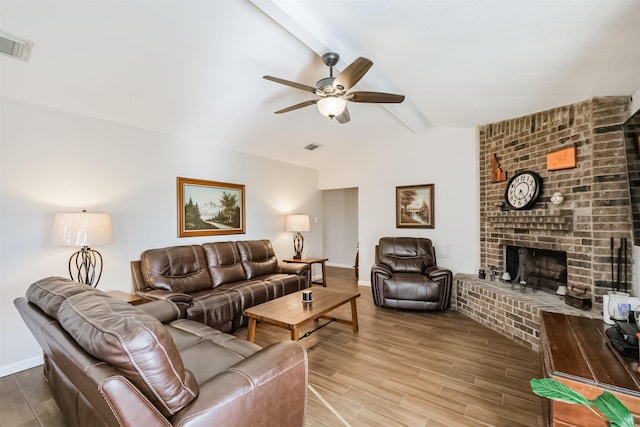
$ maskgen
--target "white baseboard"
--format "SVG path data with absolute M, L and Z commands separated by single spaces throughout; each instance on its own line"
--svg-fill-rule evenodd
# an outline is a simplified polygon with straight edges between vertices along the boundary
M 361 286 L 371 287 L 371 283 L 368 281 L 358 281 L 358 285 Z
M 331 267 L 346 268 L 352 269 L 355 267 L 352 265 L 347 264 L 331 263 L 327 262 L 326 265 L 327 266 Z
M 41 365 L 44 363 L 42 355 L 35 357 L 18 362 L 8 365 L 0 367 L 0 377 L 3 377 L 9 375 L 28 369 Z

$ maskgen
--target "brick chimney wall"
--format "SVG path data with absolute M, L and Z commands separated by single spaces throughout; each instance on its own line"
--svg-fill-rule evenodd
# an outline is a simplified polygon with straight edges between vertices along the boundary
M 480 184 L 481 268 L 504 271 L 503 246 L 508 245 L 567 251 L 568 287 L 585 288 L 593 294 L 595 303 L 601 303 L 603 294 L 613 286 L 611 272 L 611 237 L 617 250 L 621 238 L 627 238 L 628 246 L 627 283 L 631 290 L 632 227 L 625 153 L 625 146 L 622 125 L 629 115 L 630 97 L 602 97 L 521 117 L 486 125 L 479 127 L 480 155 Z M 531 211 L 502 211 L 496 205 L 504 202 L 504 192 L 508 181 L 514 174 L 528 169 L 539 174 L 543 181 L 542 194 Z M 547 171 L 546 154 L 569 147 L 576 147 L 576 168 L 553 171 Z M 507 182 L 492 183 L 491 158 L 494 153 L 501 169 L 507 173 Z M 558 208 L 549 201 L 553 192 L 560 192 L 566 199 Z

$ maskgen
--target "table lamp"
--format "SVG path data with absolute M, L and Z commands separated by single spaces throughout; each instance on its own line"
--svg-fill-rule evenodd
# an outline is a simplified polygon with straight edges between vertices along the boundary
M 294 248 L 295 254 L 293 257 L 295 259 L 302 259 L 302 254 L 304 239 L 301 233 L 303 231 L 310 231 L 310 221 L 308 215 L 294 214 L 296 215 L 287 215 L 285 223 L 285 230 L 295 232 L 293 239 Z
M 55 215 L 51 241 L 53 246 L 82 247 L 69 258 L 69 274 L 73 280 L 96 287 L 101 277 L 103 262 L 101 254 L 89 246 L 94 246 L 112 243 L 112 227 L 110 215 L 98 213 L 88 213 L 84 210 L 80 213 L 60 213 Z

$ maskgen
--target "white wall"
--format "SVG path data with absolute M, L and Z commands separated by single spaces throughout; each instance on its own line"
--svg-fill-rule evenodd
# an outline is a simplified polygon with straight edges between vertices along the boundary
M 50 275 L 66 276 L 68 258 L 75 249 L 49 246 L 53 215 L 58 212 L 106 212 L 112 215 L 114 238 L 113 245 L 98 247 L 104 258 L 105 269 L 98 288 L 105 290 L 118 289 L 131 290 L 129 261 L 138 258 L 143 249 L 181 244 L 194 244 L 206 241 L 270 238 L 280 259 L 292 255 L 291 234 L 284 231 L 284 214 L 299 211 L 319 218 L 319 224 L 306 234 L 305 251 L 314 254 L 322 253 L 322 204 L 317 171 L 257 157 L 215 148 L 207 141 L 188 140 L 7 99 L 0 98 L 0 340 L 0 377 L 40 363 L 41 351 L 13 305 L 13 299 L 24 295 L 26 288 L 34 281 Z M 244 184 L 246 188 L 246 234 L 204 238 L 177 238 L 176 180 L 178 176 Z
M 479 179 L 477 134 L 475 129 L 431 128 L 427 133 L 419 135 L 406 133 L 391 141 L 373 142 L 371 148 L 358 159 L 336 159 L 331 169 L 320 169 L 320 189 L 357 187 L 359 200 L 360 284 L 370 284 L 370 271 L 374 258 L 374 248 L 380 237 L 389 236 L 414 236 L 431 238 L 436 248 L 438 264 L 451 269 L 455 273 L 459 272 L 472 273 L 477 272 L 479 264 Z M 397 229 L 395 214 L 395 186 L 426 184 L 434 183 L 435 208 L 434 229 Z
M 345 268 L 350 268 L 354 265 L 358 242 L 358 188 L 346 188 L 344 189 L 327 190 L 322 192 L 323 204 L 323 256 L 329 259 L 327 265 Z

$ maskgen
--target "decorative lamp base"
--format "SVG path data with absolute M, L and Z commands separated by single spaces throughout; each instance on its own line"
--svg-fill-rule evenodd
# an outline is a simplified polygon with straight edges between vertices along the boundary
M 304 239 L 301 233 L 300 232 L 296 232 L 293 237 L 293 241 L 295 254 L 292 259 L 302 259 L 302 253 L 304 241 Z
M 97 251 L 85 246 L 71 256 L 69 262 L 69 273 L 72 280 L 95 287 L 96 287 L 101 277 L 102 272 L 103 262 L 101 254 Z

